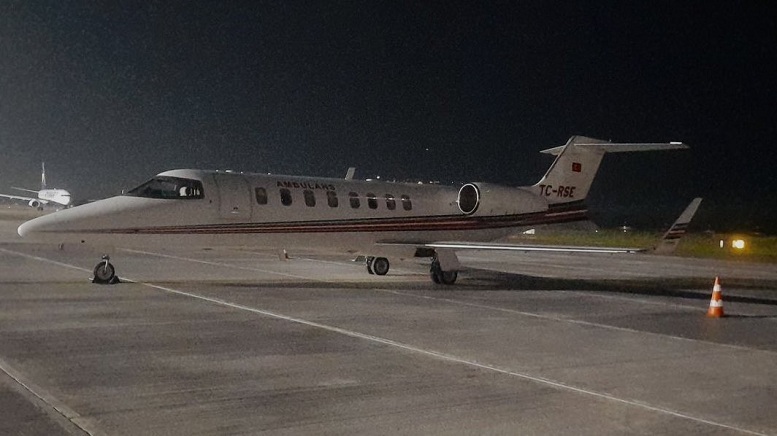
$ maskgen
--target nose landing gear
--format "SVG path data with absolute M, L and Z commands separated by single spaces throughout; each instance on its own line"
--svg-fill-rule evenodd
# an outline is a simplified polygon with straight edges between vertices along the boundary
M 115 274 L 115 267 L 109 262 L 110 258 L 108 255 L 103 255 L 101 261 L 94 268 L 92 282 L 98 284 L 113 284 L 120 283 L 119 278 Z

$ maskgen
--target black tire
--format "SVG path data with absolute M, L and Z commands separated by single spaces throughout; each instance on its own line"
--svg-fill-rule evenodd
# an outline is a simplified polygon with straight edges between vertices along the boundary
M 376 257 L 372 262 L 372 270 L 376 275 L 383 276 L 387 274 L 390 268 L 390 264 L 388 259 L 384 257 Z
M 447 285 L 451 285 L 455 283 L 458 275 L 458 271 L 442 271 L 439 277 L 441 283 Z
M 430 276 L 432 280 L 435 284 L 441 284 L 450 285 L 454 284 L 456 280 L 458 275 L 458 271 L 443 271 L 441 267 L 437 258 L 433 258 L 431 265 L 430 272 Z
M 115 278 L 115 269 L 113 265 L 109 262 L 101 261 L 95 267 L 93 271 L 94 279 L 93 277 L 93 282 L 102 284 L 111 283 Z
M 442 271 L 440 267 L 439 262 L 435 256 L 432 260 L 430 270 L 430 277 L 435 284 L 441 284 L 441 275 Z

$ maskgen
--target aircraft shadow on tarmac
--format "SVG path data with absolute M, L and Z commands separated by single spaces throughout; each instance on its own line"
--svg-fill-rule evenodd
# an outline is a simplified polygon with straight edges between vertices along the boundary
M 669 297 L 693 300 L 710 300 L 712 288 L 712 280 L 699 278 L 633 279 L 576 279 L 550 278 L 503 272 L 498 272 L 470 269 L 466 277 L 477 284 L 461 287 L 461 290 L 469 290 L 473 287 L 494 290 L 547 290 L 572 290 L 596 292 Z M 728 294 L 724 293 L 724 301 L 773 306 L 777 306 L 777 285 L 774 281 L 732 280 L 728 281 L 729 286 L 754 291 L 763 291 L 776 298 L 768 298 Z
M 307 289 L 311 290 L 340 289 L 371 289 L 417 291 L 435 291 L 441 294 L 462 292 L 521 291 L 576 291 L 599 292 L 605 294 L 619 294 L 657 296 L 700 301 L 707 301 L 711 298 L 712 285 L 711 280 L 703 278 L 678 278 L 656 279 L 643 278 L 631 279 L 577 279 L 551 278 L 470 268 L 463 271 L 457 284 L 450 286 L 436 285 L 424 280 L 406 280 L 380 282 L 372 281 L 281 281 L 219 282 L 224 287 L 251 289 Z M 728 294 L 724 293 L 724 301 L 770 306 L 777 306 L 777 281 L 757 281 L 741 279 L 732 279 L 727 281 L 729 287 L 736 287 L 738 291 L 761 292 L 773 298 Z M 412 274 L 408 277 L 419 277 Z

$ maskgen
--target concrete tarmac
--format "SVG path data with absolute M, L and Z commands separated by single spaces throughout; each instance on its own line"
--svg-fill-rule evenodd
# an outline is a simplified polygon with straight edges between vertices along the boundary
M 586 256 L 497 253 L 463 253 L 462 261 L 468 268 L 453 287 L 433 285 L 421 260 L 395 261 L 387 277 L 368 276 L 362 266 L 339 256 L 309 257 L 294 252 L 290 261 L 281 261 L 274 253 L 232 249 L 117 252 L 112 259 L 123 282 L 116 285 L 92 285 L 88 280 L 97 255 L 25 243 L 7 232 L 17 223 L 0 225 L 0 324 L 0 434 L 579 434 L 777 434 L 777 272 L 773 265 L 732 264 L 668 257 Z M 723 271 L 724 307 L 728 318 L 705 318 L 714 275 Z

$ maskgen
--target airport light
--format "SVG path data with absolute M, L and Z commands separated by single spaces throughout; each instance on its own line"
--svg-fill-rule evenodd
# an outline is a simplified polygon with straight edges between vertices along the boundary
M 742 239 L 734 239 L 731 244 L 732 248 L 738 250 L 742 250 L 745 248 L 746 244 L 744 240 Z

